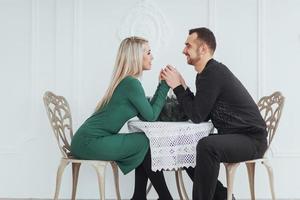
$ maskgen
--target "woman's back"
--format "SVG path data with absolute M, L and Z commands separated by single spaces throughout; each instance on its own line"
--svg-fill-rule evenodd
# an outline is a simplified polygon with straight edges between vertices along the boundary
M 130 119 L 140 113 L 141 117 L 145 118 L 148 121 L 154 121 L 158 116 L 165 101 L 165 96 L 169 88 L 165 83 L 160 84 L 158 91 L 154 97 L 151 105 L 146 98 L 144 91 L 140 82 L 135 78 L 131 76 L 127 76 L 122 80 L 116 88 L 108 104 L 95 113 L 85 121 L 83 125 L 78 129 L 77 134 L 81 134 L 93 136 L 105 136 L 113 134 L 117 134 L 124 124 Z
M 80 134 L 85 134 L 93 136 L 104 136 L 118 133 L 124 124 L 131 118 L 137 115 L 137 111 L 130 101 L 132 95 L 132 91 L 138 89 L 135 87 L 140 87 L 137 83 L 138 80 L 130 76 L 128 76 L 122 80 L 116 88 L 111 99 L 108 104 L 101 108 L 85 121 L 83 125 L 76 131 Z

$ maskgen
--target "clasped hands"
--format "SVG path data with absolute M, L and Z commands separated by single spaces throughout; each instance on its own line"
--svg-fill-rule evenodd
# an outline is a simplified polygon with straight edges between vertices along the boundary
M 169 65 L 168 64 L 165 68 L 160 71 L 159 79 L 161 80 L 165 80 L 169 87 L 173 89 L 180 85 L 181 85 L 186 89 L 187 87 L 185 82 L 183 78 L 179 72 L 173 66 Z

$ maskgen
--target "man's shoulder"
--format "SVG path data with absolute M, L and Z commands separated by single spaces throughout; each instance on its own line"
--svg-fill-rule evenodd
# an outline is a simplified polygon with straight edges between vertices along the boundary
M 203 75 L 207 76 L 208 75 L 214 76 L 223 75 L 228 73 L 232 73 L 231 72 L 227 66 L 222 63 L 217 61 L 213 59 L 209 61 L 205 69 L 202 74 Z M 201 75 L 200 73 L 199 75 Z
M 224 64 L 223 63 L 218 61 L 214 59 L 212 59 L 209 63 L 209 68 L 213 68 L 210 70 L 225 71 L 230 71 L 228 67 Z

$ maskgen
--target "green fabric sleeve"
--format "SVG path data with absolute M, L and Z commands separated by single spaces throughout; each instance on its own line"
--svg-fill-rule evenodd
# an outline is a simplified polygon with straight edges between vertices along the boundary
M 169 86 L 163 81 L 159 84 L 153 97 L 150 103 L 149 102 L 146 97 L 145 94 L 144 90 L 140 82 L 136 79 L 131 79 L 133 80 L 129 82 L 130 86 L 130 90 L 128 90 L 129 98 L 130 101 L 134 106 L 137 110 L 139 114 L 138 115 L 143 119 L 147 121 L 155 121 L 158 117 L 165 103 L 166 97 L 169 90 Z

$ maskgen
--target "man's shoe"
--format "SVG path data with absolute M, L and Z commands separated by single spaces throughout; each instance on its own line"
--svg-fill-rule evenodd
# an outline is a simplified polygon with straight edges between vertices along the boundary
M 233 194 L 232 196 L 232 200 L 236 200 L 235 196 Z M 227 196 L 226 198 L 223 200 L 227 200 Z
M 236 199 L 232 193 L 232 200 L 236 200 Z

